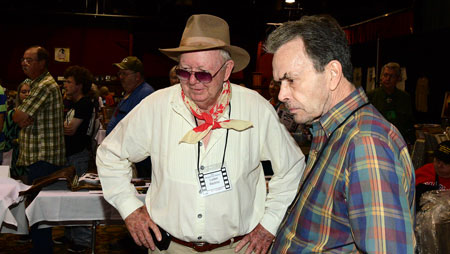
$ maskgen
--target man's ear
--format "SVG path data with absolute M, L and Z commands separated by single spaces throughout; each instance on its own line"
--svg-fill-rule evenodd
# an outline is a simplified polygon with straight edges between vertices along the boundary
M 226 69 L 224 78 L 224 82 L 228 80 L 229 80 L 229 78 L 231 74 L 234 67 L 234 61 L 232 60 L 228 60 L 226 65 Z
M 328 75 L 328 80 L 330 83 L 330 90 L 334 91 L 338 86 L 343 76 L 342 70 L 342 66 L 339 61 L 335 60 L 331 60 L 326 66 L 325 69 Z
M 142 74 L 139 72 L 137 72 L 135 76 L 135 80 L 137 81 L 141 79 L 142 78 Z
M 40 60 L 38 61 L 39 67 L 40 68 L 43 70 L 45 70 L 46 66 L 46 61 L 44 60 Z

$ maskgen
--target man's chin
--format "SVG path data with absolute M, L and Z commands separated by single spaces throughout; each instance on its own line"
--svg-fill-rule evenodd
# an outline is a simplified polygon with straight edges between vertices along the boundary
M 299 113 L 295 114 L 294 115 L 294 121 L 298 124 L 304 124 L 309 125 L 318 120 L 320 119 L 318 118 L 313 118 L 306 116 L 302 116 L 296 115 Z
M 388 89 L 393 89 L 397 86 L 395 84 L 393 85 L 386 84 L 382 84 L 382 85 L 384 88 L 390 90 Z
M 297 115 L 298 114 L 293 114 L 294 121 L 298 124 L 304 124 L 307 119 L 306 119 L 302 117 Z
M 190 94 L 190 99 L 195 102 L 198 103 L 204 103 L 209 100 L 208 99 L 206 96 L 203 95 L 200 95 Z

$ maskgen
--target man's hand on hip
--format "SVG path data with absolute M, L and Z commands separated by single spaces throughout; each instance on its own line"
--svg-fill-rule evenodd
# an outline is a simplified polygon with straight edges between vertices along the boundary
M 235 248 L 235 252 L 239 252 L 248 242 L 249 244 L 245 253 L 246 254 L 254 253 L 257 254 L 266 254 L 275 237 L 260 224 L 258 224 L 248 235 L 243 238 Z
M 160 241 L 162 237 L 157 225 L 153 221 L 150 217 L 146 208 L 144 205 L 133 212 L 125 218 L 125 223 L 127 228 L 134 240 L 136 244 L 140 246 L 144 245 L 147 248 L 154 250 L 156 248 L 149 230 L 153 230 L 158 241 Z

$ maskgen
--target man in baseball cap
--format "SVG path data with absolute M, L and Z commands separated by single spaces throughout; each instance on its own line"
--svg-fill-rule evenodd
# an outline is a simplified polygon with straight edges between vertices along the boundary
M 145 81 L 144 74 L 144 68 L 142 63 L 137 57 L 133 56 L 128 56 L 119 63 L 114 63 L 113 65 L 119 68 L 117 75 L 125 92 L 123 100 L 119 104 L 116 109 L 107 127 L 106 133 L 109 134 L 112 130 L 122 118 L 126 115 L 144 98 L 150 94 L 155 90 Z
M 136 72 L 140 72 L 138 73 L 144 74 L 144 70 L 142 62 L 136 57 L 134 56 L 128 56 L 121 61 L 123 62 L 117 63 L 112 64 L 122 70 L 130 70 Z
M 147 96 L 154 92 L 154 88 L 145 81 L 143 63 L 135 56 L 128 56 L 119 63 L 114 63 L 113 65 L 119 68 L 117 75 L 125 92 L 123 98 L 117 106 L 108 124 L 106 131 L 107 136 L 127 114 Z M 135 163 L 137 174 L 138 177 L 147 178 L 151 178 L 151 162 L 149 157 L 147 156 L 145 160 Z

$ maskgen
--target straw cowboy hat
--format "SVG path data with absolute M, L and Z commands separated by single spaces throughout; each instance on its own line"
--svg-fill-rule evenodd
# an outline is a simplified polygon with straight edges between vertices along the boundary
M 246 50 L 239 47 L 230 45 L 229 27 L 225 20 L 215 16 L 204 14 L 192 15 L 187 22 L 178 48 L 160 49 L 159 50 L 170 58 L 178 62 L 180 54 L 188 52 L 199 51 L 214 49 L 222 49 L 229 52 L 234 63 L 234 67 L 233 72 L 237 72 L 243 70 L 248 64 L 250 60 L 250 57 Z

